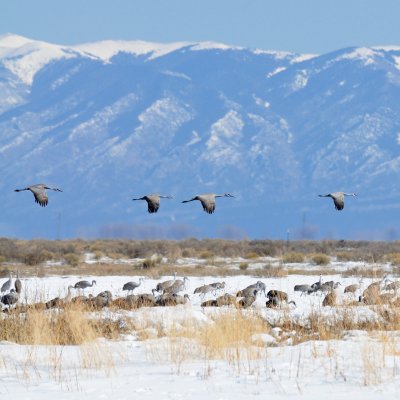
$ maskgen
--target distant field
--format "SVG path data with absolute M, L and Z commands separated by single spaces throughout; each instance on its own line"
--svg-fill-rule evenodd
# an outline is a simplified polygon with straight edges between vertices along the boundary
M 181 241 L 89 240 L 68 240 L 58 241 L 36 240 L 25 241 L 21 240 L 2 238 L 0 242 L 0 276 L 7 276 L 10 271 L 18 270 L 22 274 L 32 276 L 59 275 L 80 273 L 94 275 L 124 275 L 132 273 L 148 276 L 159 276 L 171 273 L 178 268 L 183 273 L 189 273 L 193 275 L 228 275 L 247 274 L 257 276 L 283 276 L 296 273 L 326 274 L 335 272 L 350 275 L 379 276 L 388 272 L 397 275 L 400 271 L 400 242 L 334 241 L 296 241 L 246 240 L 238 241 L 211 239 L 200 240 L 190 239 Z

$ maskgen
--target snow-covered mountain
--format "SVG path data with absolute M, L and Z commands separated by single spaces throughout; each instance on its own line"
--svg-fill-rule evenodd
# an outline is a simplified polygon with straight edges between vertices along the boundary
M 2 207 L 0 235 L 31 237 L 109 236 L 182 238 L 188 236 L 257 237 L 286 238 L 288 229 L 293 237 L 395 238 L 400 204 L 399 180 L 400 176 L 400 47 L 348 48 L 317 56 L 239 48 L 217 43 L 193 43 L 185 42 L 165 44 L 136 41 L 106 41 L 75 46 L 60 46 L 9 34 L 0 36 L 0 152 Z M 37 207 L 29 193 L 13 193 L 14 188 L 40 182 L 61 187 L 64 193 L 51 192 L 47 209 Z M 235 194 L 235 199 L 218 199 L 216 213 L 211 216 L 204 213 L 198 203 L 181 204 L 182 200 L 207 192 Z M 174 195 L 174 200 L 164 200 L 157 214 L 148 215 L 146 205 L 129 199 L 153 192 Z M 317 198 L 317 194 L 337 190 L 356 191 L 358 198 L 347 198 L 344 212 L 336 212 L 330 199 Z

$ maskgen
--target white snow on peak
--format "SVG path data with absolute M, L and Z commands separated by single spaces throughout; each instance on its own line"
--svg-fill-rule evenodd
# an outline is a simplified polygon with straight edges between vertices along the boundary
M 284 51 L 264 50 L 260 49 L 257 49 L 252 52 L 255 54 L 261 54 L 270 55 L 277 59 L 281 59 L 280 60 L 294 57 L 295 55 L 295 53 L 288 52 Z
M 72 48 L 95 56 L 107 62 L 119 52 L 125 52 L 136 55 L 150 55 L 148 59 L 154 59 L 183 48 L 187 47 L 194 51 L 201 51 L 213 49 L 219 49 L 221 50 L 236 49 L 240 50 L 244 48 L 229 46 L 221 43 L 211 42 L 180 42 L 164 43 L 141 41 L 128 41 L 108 40 L 72 46 Z
M 24 45 L 33 41 L 34 40 L 17 35 L 9 33 L 1 35 L 0 36 L 0 48 L 13 48 L 20 47 Z
M 265 50 L 257 49 L 252 53 L 257 54 L 264 54 L 273 56 L 275 59 L 279 60 L 290 59 L 290 63 L 293 64 L 302 62 L 313 58 L 318 57 L 318 54 L 300 54 L 289 52 L 281 51 Z
M 176 42 L 164 44 L 160 43 L 141 41 L 138 40 L 134 41 L 106 40 L 107 41 L 102 41 L 77 45 L 72 47 L 73 49 L 96 56 L 106 62 L 107 62 L 114 56 L 120 52 L 124 52 L 136 55 L 145 55 L 151 53 L 150 60 L 164 55 L 182 48 L 193 44 L 189 42 Z
M 185 42 L 161 43 L 136 40 L 132 41 L 114 40 L 107 40 L 70 46 L 58 45 L 36 40 L 13 34 L 0 35 L 0 63 L 21 79 L 27 86 L 31 84 L 36 73 L 48 63 L 55 60 L 65 58 L 71 58 L 79 56 L 98 59 L 106 63 L 118 53 L 123 52 L 139 56 L 145 56 L 148 61 L 178 50 L 201 51 L 214 49 L 225 50 L 245 50 L 245 48 L 237 46 L 230 46 L 225 44 L 210 41 L 204 42 Z M 399 51 L 400 47 L 390 46 L 382 47 L 362 47 L 353 49 L 338 57 L 335 61 L 346 59 L 361 59 L 367 65 L 373 63 L 375 57 L 381 56 L 383 51 Z M 256 49 L 253 54 L 268 54 L 278 59 L 288 59 L 291 64 L 302 62 L 318 56 L 313 54 L 299 54 L 281 51 L 272 51 Z M 278 67 L 270 76 L 281 71 Z M 190 78 L 180 74 L 180 78 Z M 179 73 L 173 72 L 178 78 Z
M 48 63 L 57 59 L 81 56 L 98 59 L 104 62 L 109 62 L 112 57 L 121 52 L 124 52 L 138 56 L 145 55 L 148 60 L 154 59 L 175 51 L 186 47 L 192 51 L 197 51 L 215 49 L 225 50 L 232 49 L 240 50 L 244 48 L 229 46 L 224 44 L 213 42 L 183 42 L 163 43 L 149 42 L 137 40 L 133 41 L 109 40 L 70 46 L 63 46 L 35 40 L 12 34 L 5 34 L 0 36 L 0 62 L 8 69 L 15 74 L 25 83 L 29 85 L 31 84 L 36 73 Z M 182 78 L 187 78 L 181 75 Z
M 16 35 L 7 34 L 0 36 L 0 59 L 5 67 L 20 78 L 23 82 L 29 85 L 32 84 L 34 75 L 46 64 L 56 59 L 75 57 L 77 54 L 71 51 L 68 47 L 60 46 L 40 41 L 32 40 Z
M 210 50 L 214 49 L 225 50 L 233 50 L 231 49 L 240 50 L 244 50 L 244 48 L 243 47 L 235 46 L 231 46 L 221 43 L 214 42 L 210 41 L 205 41 L 207 42 L 201 42 L 194 44 L 191 45 L 191 50 L 195 51 Z
M 309 60 L 315 58 L 319 56 L 318 54 L 300 54 L 291 60 L 291 64 L 298 63 Z
M 358 59 L 363 61 L 364 65 L 369 65 L 374 63 L 375 61 L 375 57 L 383 55 L 378 51 L 372 48 L 365 47 L 361 47 L 353 50 L 340 56 L 335 60 L 338 61 L 346 59 L 351 60 Z
M 380 50 L 392 52 L 390 51 L 400 51 L 400 46 L 396 45 L 385 45 L 383 46 L 372 46 L 371 48 L 375 50 Z

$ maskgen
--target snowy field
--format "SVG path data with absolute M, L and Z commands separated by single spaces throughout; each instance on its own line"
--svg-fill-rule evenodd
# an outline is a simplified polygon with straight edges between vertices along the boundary
M 216 294 L 234 293 L 250 284 L 256 283 L 259 278 L 244 275 L 231 277 L 189 277 L 185 293 L 190 295 L 190 303 L 174 307 L 146 307 L 131 311 L 105 309 L 88 316 L 95 318 L 110 318 L 123 324 L 132 319 L 141 331 L 127 333 L 117 340 L 98 339 L 95 343 L 79 346 L 40 346 L 22 345 L 6 342 L 0 342 L 0 394 L 18 399 L 48 399 L 52 398 L 109 399 L 155 398 L 160 399 L 246 399 L 271 397 L 286 399 L 320 397 L 326 399 L 348 399 L 362 396 L 363 400 L 376 399 L 398 399 L 400 388 L 400 332 L 349 330 L 336 340 L 309 340 L 294 346 L 294 332 L 275 329 L 254 335 L 254 348 L 244 350 L 241 356 L 232 360 L 202 357 L 197 355 L 198 344 L 189 338 L 161 336 L 156 333 L 186 326 L 199 327 L 213 323 L 214 315 L 238 311 L 233 308 L 201 308 L 202 297 L 192 294 L 196 287 L 216 281 L 226 281 L 225 289 Z M 289 275 L 282 278 L 261 278 L 268 288 L 285 291 L 296 304 L 278 309 L 266 309 L 266 297 L 262 293 L 250 308 L 240 312 L 257 315 L 269 322 L 272 328 L 284 315 L 299 324 L 307 324 L 311 313 L 318 313 L 334 324 L 343 311 L 344 306 L 334 307 L 322 307 L 323 294 L 300 295 L 292 290 L 295 284 L 311 284 L 319 280 L 319 275 Z M 139 276 L 62 276 L 64 277 L 23 278 L 22 303 L 30 303 L 67 295 L 67 287 L 82 279 L 90 281 L 94 278 L 98 284 L 85 290 L 86 295 L 95 295 L 104 290 L 110 290 L 115 298 L 126 296 L 121 287 L 128 281 L 138 281 Z M 379 321 L 380 317 L 372 306 L 352 307 L 352 317 L 364 321 Z M 146 278 L 135 294 L 151 292 L 158 282 L 172 277 L 167 276 L 157 280 Z M 341 283 L 341 293 L 346 285 L 360 282 L 357 278 L 343 278 L 339 275 L 323 276 L 323 281 L 335 280 Z M 340 293 L 338 301 L 341 305 L 356 300 L 359 292 L 353 295 Z M 373 280 L 364 278 L 361 284 L 365 287 Z M 142 332 L 146 333 L 147 340 L 138 340 Z M 210 292 L 204 300 L 215 298 Z M 4 313 L 1 318 L 9 317 Z

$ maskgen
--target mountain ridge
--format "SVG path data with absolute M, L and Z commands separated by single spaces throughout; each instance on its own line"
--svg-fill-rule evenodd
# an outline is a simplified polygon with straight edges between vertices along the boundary
M 84 45 L 58 47 L 12 35 L 0 37 L 0 165 L 4 174 L 1 183 L 5 213 L 0 224 L 0 235 L 24 237 L 64 237 L 110 235 L 115 236 L 180 238 L 188 236 L 262 237 L 285 238 L 288 228 L 299 238 L 347 237 L 352 238 L 396 238 L 400 191 L 394 183 L 400 174 L 400 117 L 397 104 L 400 86 L 400 48 L 348 48 L 321 55 L 307 55 L 240 48 L 218 44 L 170 44 L 141 46 L 140 54 L 104 49 L 103 59 L 83 51 Z M 46 210 L 37 210 L 29 197 L 12 194 L 13 187 L 40 182 L 62 186 L 65 193 L 51 197 Z M 229 192 L 237 195 L 236 199 L 219 199 L 216 213 L 210 218 L 198 207 L 179 204 L 179 200 L 204 192 Z M 174 195 L 177 201 L 162 205 L 157 215 L 150 217 L 140 205 L 130 203 L 130 198 L 152 192 Z M 345 211 L 337 213 L 329 202 L 317 198 L 318 193 L 338 190 L 357 191 L 361 195 L 356 199 L 346 199 Z

